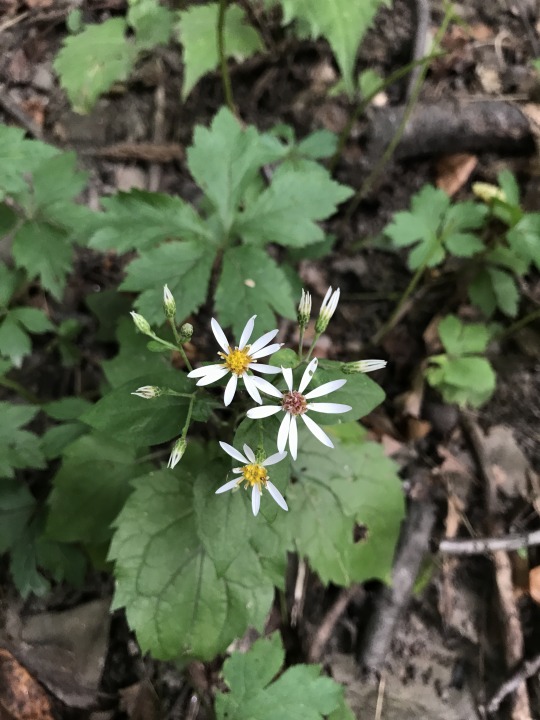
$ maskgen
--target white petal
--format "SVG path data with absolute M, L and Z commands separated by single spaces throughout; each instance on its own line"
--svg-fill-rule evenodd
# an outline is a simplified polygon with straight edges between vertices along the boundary
M 253 400 L 259 404 L 262 404 L 262 399 L 255 383 L 254 378 L 246 373 L 242 377 L 247 391 Z
M 203 386 L 217 381 L 221 379 L 228 374 L 229 370 L 221 366 L 216 365 L 211 367 L 213 368 L 212 371 L 202 378 L 196 383 L 199 386 Z
M 259 407 L 253 408 L 247 411 L 247 416 L 251 419 L 259 419 L 268 417 L 277 413 L 281 410 L 281 406 L 266 405 Z
M 285 449 L 289 435 L 289 430 L 292 417 L 290 413 L 286 413 L 280 425 L 277 441 L 278 452 L 283 452 Z
M 271 396 L 278 398 L 282 398 L 283 394 L 269 382 L 263 378 L 253 376 L 252 378 L 259 390 Z
M 226 406 L 230 405 L 236 391 L 237 387 L 238 378 L 235 374 L 231 374 L 231 377 L 228 382 L 225 389 L 224 396 L 224 405 Z
M 249 340 L 253 331 L 256 314 L 249 319 L 244 328 L 239 342 L 239 349 L 241 350 L 245 347 Z
M 243 467 L 239 467 L 237 468 L 233 468 L 232 471 L 234 473 L 243 473 Z
M 262 464 L 265 467 L 275 464 L 281 461 L 287 456 L 287 452 L 279 452 L 270 456 L 263 461 Z
M 221 327 L 217 321 L 213 317 L 211 320 L 211 327 L 214 335 L 218 343 L 224 352 L 227 354 L 229 353 L 229 344 L 225 335 Z
M 249 355 L 251 356 L 255 353 L 261 349 L 271 341 L 278 334 L 279 330 L 277 329 L 266 333 L 255 341 L 250 347 Z
M 238 479 L 233 479 L 223 485 L 215 491 L 215 494 L 220 494 L 227 491 L 235 488 L 238 484 Z
M 281 349 L 283 343 L 275 343 L 257 351 L 254 353 L 248 353 L 252 359 L 256 359 L 260 358 L 265 357 L 274 353 Z
M 323 430 L 310 418 L 305 414 L 301 415 L 302 419 L 308 428 L 317 439 L 325 445 L 332 448 L 334 447 L 333 443 Z
M 285 500 L 279 491 L 274 484 L 269 481 L 268 480 L 266 486 L 270 494 L 275 501 L 283 510 L 288 511 L 288 507 Z
M 293 376 L 292 369 L 290 368 L 285 368 L 281 367 L 281 371 L 285 380 L 287 387 L 289 391 L 292 391 L 293 387 Z
M 237 450 L 231 445 L 225 442 L 221 441 L 219 443 L 221 447 L 228 455 L 244 464 L 248 464 L 248 460 Z
M 289 431 L 289 447 L 292 458 L 295 460 L 297 459 L 298 435 L 297 430 L 296 417 L 292 415 L 291 419 Z
M 312 411 L 331 414 L 342 413 L 346 412 L 352 409 L 350 405 L 335 403 L 309 403 L 307 406 L 308 410 L 312 410 Z
M 255 517 L 258 513 L 260 508 L 260 495 L 261 497 L 260 489 L 258 485 L 254 485 L 252 491 L 252 508 L 253 514 Z
M 305 370 L 302 376 L 298 390 L 301 394 L 307 386 L 311 380 L 317 368 L 318 364 L 317 358 L 313 358 L 308 365 Z
M 325 308 L 326 306 L 326 304 L 332 293 L 332 287 L 330 286 L 327 291 L 323 299 L 321 306 L 321 310 Z
M 325 383 L 314 389 L 305 395 L 305 399 L 310 399 L 322 396 L 330 393 L 342 387 L 346 384 L 347 380 L 343 379 L 341 380 L 336 380 Z
M 254 453 L 252 449 L 246 444 L 244 444 L 243 447 L 244 452 L 246 456 L 251 463 L 256 463 L 256 458 Z
M 269 365 L 256 362 L 248 364 L 248 366 L 251 370 L 259 372 L 265 374 L 275 374 L 280 372 L 280 368 L 276 366 Z
M 192 378 L 196 378 L 203 377 L 210 373 L 212 373 L 215 369 L 219 368 L 223 368 L 223 364 L 214 364 L 210 365 L 203 366 L 192 371 L 188 373 L 188 377 Z

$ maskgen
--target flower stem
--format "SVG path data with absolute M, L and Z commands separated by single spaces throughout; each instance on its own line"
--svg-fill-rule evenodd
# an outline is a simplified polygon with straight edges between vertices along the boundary
M 182 431 L 181 437 L 186 438 L 189 427 L 191 420 L 192 411 L 195 397 L 195 392 L 191 396 L 191 397 L 185 424 Z
M 411 96 L 405 108 L 402 119 L 392 139 L 384 152 L 374 167 L 353 198 L 347 209 L 344 220 L 347 224 L 361 201 L 368 192 L 381 173 L 392 156 L 402 137 L 410 117 L 416 105 L 429 67 L 429 63 L 425 62 L 422 67 L 412 91 Z M 449 24 L 454 17 L 454 12 L 451 3 L 447 3 L 445 14 L 441 25 L 434 39 L 433 43 L 436 47 L 444 36 Z
M 178 346 L 174 348 L 180 352 L 189 371 L 194 370 L 184 350 L 182 342 L 175 323 L 174 318 L 168 318 L 168 321 L 172 329 L 175 340 Z
M 318 333 L 317 335 L 316 333 L 314 340 L 313 340 L 311 345 L 305 358 L 301 358 L 301 362 L 303 361 L 308 362 L 310 359 L 312 353 L 317 342 L 319 338 L 322 333 Z
M 6 377 L 0 377 L 0 386 L 7 388 L 16 392 L 19 396 L 23 398 L 32 404 L 37 405 L 41 405 L 40 399 L 35 395 L 29 391 L 24 388 L 21 384 L 16 381 Z
M 236 115 L 236 108 L 235 108 L 229 71 L 227 61 L 224 33 L 225 25 L 225 19 L 228 2 L 228 0 L 219 0 L 219 7 L 217 25 L 217 44 L 224 94 L 227 106 L 232 113 Z
M 375 334 L 370 341 L 374 345 L 378 345 L 382 339 L 394 326 L 399 320 L 403 306 L 408 298 L 415 289 L 423 274 L 429 260 L 429 256 L 416 271 L 396 306 L 391 316 Z
M 540 309 L 537 309 L 526 315 L 512 324 L 507 328 L 501 331 L 496 337 L 499 339 L 506 337 L 521 329 L 532 322 L 540 317 Z
M 298 358 L 302 359 L 303 349 L 303 342 L 305 330 L 304 326 L 300 325 L 299 332 Z

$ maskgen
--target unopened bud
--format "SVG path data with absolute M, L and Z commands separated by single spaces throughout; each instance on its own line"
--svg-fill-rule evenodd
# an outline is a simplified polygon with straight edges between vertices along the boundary
M 163 304 L 165 315 L 167 319 L 171 319 L 175 317 L 176 311 L 176 304 L 174 298 L 167 285 L 165 285 L 163 292 Z
M 153 336 L 153 331 L 152 333 L 151 327 L 147 320 L 141 315 L 133 311 L 130 313 L 137 329 L 142 333 L 146 335 Z
M 185 452 L 187 445 L 185 438 L 182 437 L 178 439 L 173 447 L 167 466 L 167 468 L 173 469 L 178 463 L 181 459 Z
M 305 292 L 302 288 L 302 292 L 297 314 L 298 323 L 301 329 L 305 329 L 308 324 L 310 319 L 312 302 L 310 292 Z
M 367 360 L 361 360 L 342 364 L 341 368 L 342 372 L 346 374 L 367 373 L 384 368 L 388 362 L 384 360 L 371 359 Z
M 323 300 L 320 311 L 315 327 L 316 334 L 319 335 L 326 330 L 328 324 L 336 309 L 340 295 L 340 290 L 339 288 L 332 292 L 332 287 L 329 288 Z
M 130 394 L 135 395 L 145 399 L 150 399 L 158 397 L 163 394 L 162 388 L 155 386 L 142 386 L 135 391 Z
M 486 203 L 490 203 L 494 200 L 498 200 L 501 202 L 507 202 L 507 198 L 505 192 L 500 188 L 491 184 L 483 182 L 477 182 L 472 184 L 472 190 L 474 194 Z
M 184 323 L 180 328 L 179 332 L 179 336 L 181 343 L 187 342 L 191 339 L 194 330 L 192 325 L 189 323 Z

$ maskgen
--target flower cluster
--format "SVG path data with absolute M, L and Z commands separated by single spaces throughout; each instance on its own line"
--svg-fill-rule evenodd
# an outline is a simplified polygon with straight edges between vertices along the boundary
M 246 412 L 250 419 L 263 419 L 274 415 L 281 416 L 276 441 L 277 452 L 266 458 L 261 446 L 256 453 L 247 445 L 243 444 L 243 454 L 228 443 L 220 442 L 220 446 L 228 455 L 243 464 L 231 471 L 237 476 L 217 489 L 217 494 L 236 489 L 242 484 L 251 490 L 252 514 L 258 515 L 263 489 L 267 490 L 275 502 L 284 510 L 288 510 L 287 503 L 278 489 L 270 480 L 267 468 L 285 459 L 287 446 L 293 461 L 298 457 L 298 422 L 304 425 L 325 447 L 334 448 L 332 440 L 313 418 L 314 414 L 336 414 L 345 413 L 352 409 L 350 405 L 332 402 L 319 402 L 318 400 L 344 387 L 347 382 L 346 378 L 326 382 L 306 392 L 316 373 L 318 366 L 317 358 L 309 359 L 317 340 L 326 329 L 338 305 L 340 290 L 329 288 L 324 298 L 314 327 L 315 337 L 305 359 L 303 356 L 303 337 L 311 315 L 311 295 L 303 290 L 297 316 L 300 331 L 299 364 L 307 364 L 296 387 L 292 368 L 266 364 L 259 361 L 281 350 L 282 343 L 273 342 L 278 334 L 278 329 L 268 332 L 251 342 L 256 316 L 252 316 L 245 325 L 237 345 L 230 343 L 216 319 L 211 319 L 211 329 L 220 348 L 218 352 L 219 362 L 192 369 L 182 347 L 191 337 L 193 331 L 186 333 L 183 325 L 179 334 L 174 319 L 176 309 L 172 295 L 165 285 L 164 294 L 164 311 L 190 371 L 187 377 L 195 379 L 197 386 L 205 386 L 228 378 L 225 387 L 223 400 L 226 407 L 230 405 L 241 381 L 248 394 L 257 405 Z M 340 365 L 344 374 L 373 371 L 385 366 L 387 362 L 379 360 L 363 360 Z M 189 416 L 182 434 L 174 446 L 167 467 L 174 468 L 186 450 L 186 435 L 189 424 Z M 167 391 L 154 386 L 143 386 L 132 394 L 148 399 L 157 397 Z M 143 317 L 132 312 L 133 320 L 139 330 L 166 345 L 170 345 L 156 337 Z M 283 391 L 259 375 L 278 375 L 284 386 Z M 269 397 L 268 403 L 263 403 L 261 393 Z

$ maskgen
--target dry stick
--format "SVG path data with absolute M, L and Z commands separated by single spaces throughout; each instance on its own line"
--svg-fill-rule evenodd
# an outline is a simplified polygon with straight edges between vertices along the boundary
M 163 81 L 163 69 L 161 66 L 160 79 L 154 94 L 154 125 L 153 140 L 156 145 L 163 145 L 165 138 L 165 106 L 166 98 L 165 89 Z M 150 192 L 157 192 L 160 188 L 162 176 L 162 166 L 158 163 L 152 163 L 149 168 L 148 183 L 148 188 Z
M 509 669 L 523 661 L 524 641 L 519 615 L 514 598 L 514 589 L 512 577 L 512 569 L 508 553 L 504 550 L 495 550 L 492 554 L 495 571 L 495 576 L 499 597 L 500 608 L 503 620 L 502 624 L 504 639 L 506 662 Z M 478 425 L 469 415 L 462 413 L 461 418 L 462 426 L 468 437 L 475 453 L 478 466 L 486 484 L 486 508 L 488 519 L 494 516 L 497 488 L 497 480 L 493 474 L 489 460 L 484 447 L 484 437 Z M 512 720 L 532 720 L 526 683 L 522 682 L 516 686 L 512 714 Z
M 383 589 L 380 600 L 367 628 L 366 639 L 361 652 L 360 662 L 367 668 L 375 672 L 380 670 L 389 651 L 395 627 L 412 594 L 413 588 L 422 562 L 429 549 L 429 543 L 435 520 L 435 509 L 433 503 L 424 501 L 413 501 L 410 506 L 408 515 L 402 530 L 402 539 L 397 551 L 392 574 L 392 585 Z
M 529 533 L 516 534 L 499 537 L 487 537 L 468 539 L 449 539 L 441 541 L 439 545 L 439 552 L 450 555 L 467 555 L 488 554 L 498 550 L 511 551 L 526 547 L 540 545 L 540 529 Z
M 516 691 L 517 687 L 526 681 L 527 679 L 540 672 L 540 655 L 537 655 L 536 657 L 523 663 L 521 667 L 506 681 L 502 685 L 487 705 L 486 709 L 488 713 L 495 713 L 504 699 L 510 694 Z
M 232 88 L 225 47 L 224 30 L 226 13 L 228 0 L 219 0 L 219 8 L 217 26 L 217 43 L 224 94 L 227 106 L 233 114 L 237 115 L 232 92 Z
M 319 661 L 325 647 L 332 634 L 337 623 L 349 604 L 352 600 L 362 598 L 365 593 L 365 591 L 361 585 L 355 584 L 348 588 L 341 590 L 337 599 L 326 614 L 313 639 L 308 652 L 308 662 L 315 663 Z
M 413 53 L 413 61 L 419 61 L 426 53 L 427 39 L 430 22 L 430 9 L 429 0 L 415 0 L 416 29 Z M 406 98 L 410 99 L 419 77 L 421 70 L 421 66 L 416 66 L 411 73 L 408 84 Z

